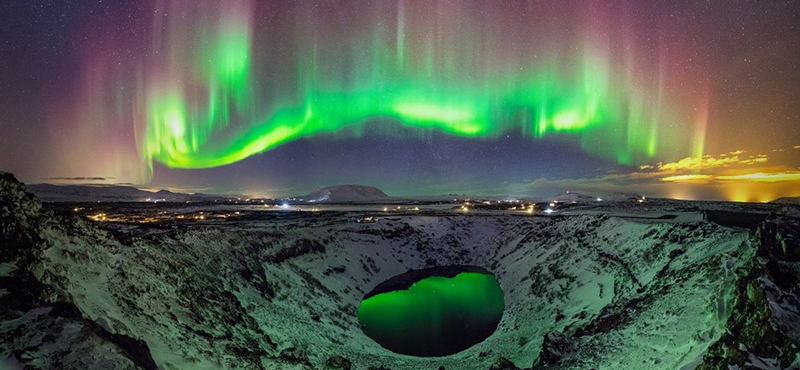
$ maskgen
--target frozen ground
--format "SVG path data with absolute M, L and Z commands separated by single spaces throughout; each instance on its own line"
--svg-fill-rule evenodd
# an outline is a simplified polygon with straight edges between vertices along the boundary
M 0 190 L 0 368 L 185 369 L 323 369 L 327 368 L 380 369 L 498 369 L 558 367 L 568 369 L 681 369 L 788 368 L 796 359 L 800 318 L 798 314 L 799 222 L 785 215 L 774 215 L 756 230 L 729 228 L 705 221 L 697 205 L 678 209 L 672 205 L 632 215 L 627 208 L 573 212 L 557 217 L 541 217 L 505 212 L 463 213 L 440 211 L 400 213 L 371 222 L 354 222 L 375 212 L 276 212 L 196 222 L 177 221 L 143 225 L 96 223 L 67 212 L 52 212 L 42 208 L 10 175 L 1 175 Z M 364 294 L 383 281 L 406 270 L 446 264 L 480 265 L 494 272 L 505 293 L 506 310 L 497 331 L 485 341 L 458 354 L 437 358 L 418 358 L 390 353 L 368 338 L 359 330 L 355 310 Z M 677 217 L 658 219 L 649 216 L 672 212 Z

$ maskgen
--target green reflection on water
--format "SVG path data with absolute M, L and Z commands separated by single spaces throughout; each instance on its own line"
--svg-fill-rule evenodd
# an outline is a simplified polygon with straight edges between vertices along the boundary
M 459 352 L 485 339 L 494 332 L 502 316 L 504 308 L 503 292 L 494 276 L 489 274 L 469 272 L 463 272 L 451 278 L 438 276 L 429 277 L 414 283 L 408 290 L 399 290 L 376 295 L 364 300 L 358 309 L 357 314 L 365 334 L 389 350 L 399 353 L 417 356 L 442 356 Z

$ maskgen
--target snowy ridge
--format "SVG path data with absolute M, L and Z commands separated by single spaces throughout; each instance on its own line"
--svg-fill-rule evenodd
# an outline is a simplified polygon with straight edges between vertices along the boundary
M 384 192 L 377 188 L 369 186 L 355 185 L 337 185 L 318 189 L 300 198 L 309 202 L 364 202 L 385 200 L 389 198 Z
M 336 368 L 437 369 L 541 368 L 584 369 L 675 369 L 745 367 L 749 357 L 714 357 L 721 343 L 743 343 L 754 356 L 786 363 L 796 355 L 796 297 L 792 283 L 766 274 L 768 281 L 752 279 L 754 261 L 767 250 L 793 251 L 797 238 L 790 224 L 753 234 L 704 222 L 674 223 L 641 223 L 600 215 L 581 215 L 557 218 L 450 214 L 403 215 L 373 223 L 351 223 L 343 213 L 321 213 L 315 216 L 161 228 L 131 228 L 122 240 L 85 220 L 41 210 L 37 202 L 6 176 L 0 179 L 0 227 L 4 251 L 0 258 L 3 287 L 0 297 L 0 363 L 12 368 L 148 368 L 148 357 L 161 369 L 315 369 Z M 386 279 L 410 269 L 453 264 L 482 266 L 495 273 L 505 293 L 507 307 L 497 331 L 482 343 L 457 354 L 440 358 L 417 358 L 390 353 L 362 334 L 354 312 L 364 294 Z M 779 328 L 768 334 L 780 344 L 780 355 L 768 351 L 751 332 L 737 334 L 730 326 L 737 317 L 752 316 L 742 304 L 741 289 L 751 284 L 763 287 L 766 319 Z M 75 308 L 72 315 L 52 315 L 56 301 Z M 4 305 L 24 293 L 37 295 L 24 305 Z M 784 244 L 769 244 L 779 233 Z M 791 263 L 783 271 L 795 271 Z

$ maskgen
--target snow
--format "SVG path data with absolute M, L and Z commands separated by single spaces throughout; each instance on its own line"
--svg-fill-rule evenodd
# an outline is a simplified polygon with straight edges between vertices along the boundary
M 45 292 L 52 301 L 73 302 L 83 319 L 54 316 L 47 305 L 0 320 L 0 365 L 49 368 L 56 353 L 73 353 L 72 368 L 132 368 L 129 358 L 101 335 L 90 334 L 107 331 L 145 341 L 156 364 L 163 369 L 325 368 L 326 360 L 339 355 L 351 361 L 355 370 L 382 366 L 392 369 L 486 369 L 502 357 L 521 367 L 530 367 L 539 356 L 544 335 L 555 330 L 574 342 L 574 352 L 561 365 L 561 369 L 693 369 L 700 363 L 709 346 L 723 335 L 736 285 L 754 258 L 755 248 L 747 230 L 726 228 L 694 218 L 698 213 L 653 209 L 651 214 L 676 213 L 674 219 L 642 219 L 612 212 L 579 212 L 559 217 L 523 216 L 505 213 L 397 213 L 373 223 L 353 223 L 353 217 L 373 215 L 372 211 L 300 213 L 266 212 L 257 217 L 223 222 L 176 223 L 168 226 L 106 225 L 73 219 L 69 225 L 55 219 L 36 220 L 36 211 L 21 213 L 17 219 L 30 221 L 44 241 L 34 263 L 23 265 L 13 261 L 0 263 L 0 276 L 9 277 L 26 268 L 53 291 Z M 355 311 L 364 294 L 391 276 L 432 265 L 478 265 L 493 271 L 505 293 L 506 310 L 496 332 L 483 342 L 455 355 L 438 358 L 419 358 L 390 353 L 361 333 Z M 796 297 L 778 289 L 770 280 L 761 279 L 776 324 L 794 330 L 798 327 Z M 755 366 L 775 366 L 773 360 L 752 355 L 748 361 Z M 28 349 L 30 356 L 12 359 L 11 350 Z M 54 342 L 43 340 L 48 335 L 59 339 Z
M 570 334 L 597 318 L 607 306 L 642 296 L 638 289 L 652 290 L 653 302 L 620 327 L 587 337 L 579 348 L 582 357 L 598 368 L 626 368 L 649 360 L 655 368 L 675 368 L 699 355 L 719 336 L 724 317 L 717 316 L 715 301 L 730 274 L 722 268 L 730 253 L 746 248 L 745 235 L 707 224 L 675 227 L 665 224 L 649 224 L 593 215 L 569 217 L 559 221 L 543 218 L 448 216 L 402 216 L 372 224 L 353 224 L 341 217 L 329 219 L 294 219 L 200 227 L 135 239 L 132 245 L 123 245 L 103 232 L 77 239 L 52 228 L 46 232 L 54 246 L 43 253 L 47 273 L 67 279 L 63 287 L 89 319 L 102 321 L 113 331 L 146 340 L 157 363 L 164 368 L 232 368 L 247 367 L 231 351 L 250 350 L 264 362 L 288 347 L 302 349 L 316 368 L 333 355 L 345 356 L 358 368 L 380 364 L 393 369 L 437 368 L 486 369 L 486 363 L 473 360 L 482 352 L 489 353 L 487 361 L 504 356 L 520 366 L 529 366 L 538 356 L 542 335 L 554 329 Z M 363 294 L 384 280 L 411 268 L 421 268 L 431 261 L 440 264 L 477 264 L 493 269 L 506 294 L 507 309 L 498 329 L 489 339 L 461 353 L 440 359 L 417 358 L 389 353 L 360 332 L 354 312 Z M 305 254 L 276 265 L 267 262 L 270 256 L 302 239 L 324 241 L 326 252 Z M 682 275 L 692 271 L 688 279 L 656 279 L 668 264 L 667 271 Z M 257 287 L 256 276 L 270 284 L 276 295 L 271 299 Z M 346 266 L 345 273 L 324 275 L 331 266 Z M 679 249 L 687 252 L 671 261 L 669 254 Z M 252 270 L 253 279 L 242 278 L 243 269 Z M 664 242 L 678 234 L 682 243 Z

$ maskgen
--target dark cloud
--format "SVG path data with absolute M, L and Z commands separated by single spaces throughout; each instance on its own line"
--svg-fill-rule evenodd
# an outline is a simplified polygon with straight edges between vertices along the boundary
M 115 177 L 71 177 L 60 176 L 56 177 L 49 177 L 45 180 L 56 181 L 110 181 L 115 179 Z

